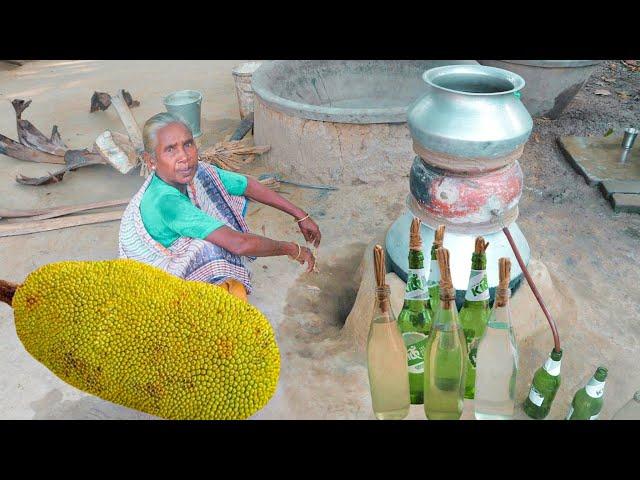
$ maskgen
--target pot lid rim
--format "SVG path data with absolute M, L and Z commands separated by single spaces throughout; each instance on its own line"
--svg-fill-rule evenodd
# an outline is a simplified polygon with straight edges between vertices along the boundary
M 481 65 L 447 65 L 449 66 L 436 67 L 425 71 L 422 76 L 423 80 L 430 86 L 439 90 L 462 95 L 474 97 L 495 97 L 517 93 L 525 87 L 526 83 L 524 79 L 519 75 L 513 72 L 500 68 Z M 468 92 L 461 90 L 454 90 L 434 83 L 435 78 L 447 72 L 473 73 L 488 76 L 491 74 L 495 77 L 508 81 L 513 85 L 512 89 L 496 92 Z

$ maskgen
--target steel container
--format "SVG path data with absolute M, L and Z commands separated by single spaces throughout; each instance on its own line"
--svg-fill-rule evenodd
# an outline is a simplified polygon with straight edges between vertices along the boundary
M 601 60 L 479 60 L 481 64 L 510 70 L 524 78 L 527 84 L 527 88 L 522 94 L 522 102 L 532 116 L 537 117 L 546 117 L 552 119 L 558 118 L 571 102 L 589 78 Z
M 530 260 L 530 251 L 527 241 L 515 222 L 523 186 L 523 176 L 518 160 L 531 133 L 534 122 L 519 98 L 526 82 L 518 75 L 502 69 L 478 65 L 453 65 L 430 69 L 422 75 L 428 87 L 426 93 L 411 104 L 408 111 L 408 125 L 413 141 L 413 148 L 417 155 L 409 173 L 410 193 L 407 199 L 408 212 L 396 220 L 387 234 L 386 245 L 391 266 L 401 278 L 406 279 L 408 266 L 408 234 L 412 216 L 422 220 L 422 236 L 427 256 L 438 225 L 446 225 L 444 247 L 450 249 L 450 263 L 454 286 L 460 304 L 468 281 L 475 237 L 482 235 L 490 244 L 487 254 L 487 273 L 491 294 L 498 283 L 498 259 L 503 256 L 512 259 L 512 288 L 517 288 L 521 281 L 522 273 L 502 229 L 508 226 L 526 264 Z
M 520 91 L 525 85 L 525 81 L 518 75 L 502 69 L 477 65 L 454 65 L 430 69 L 422 75 L 428 86 L 426 94 L 411 105 L 408 112 L 408 125 L 414 141 L 414 149 L 422 158 L 434 156 L 458 157 L 458 163 L 466 170 L 471 165 L 486 171 L 512 163 L 510 156 L 519 151 L 530 135 L 533 124 L 531 117 L 520 100 Z M 451 165 L 453 170 L 457 170 L 456 165 Z

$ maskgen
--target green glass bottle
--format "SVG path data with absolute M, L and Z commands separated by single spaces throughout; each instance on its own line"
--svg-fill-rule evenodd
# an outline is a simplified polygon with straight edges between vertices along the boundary
M 435 315 L 440 305 L 439 287 L 440 277 L 440 271 L 436 255 L 437 249 L 443 246 L 443 242 L 445 230 L 445 225 L 440 225 L 436 230 L 433 244 L 432 245 L 430 255 L 430 270 L 427 285 L 429 293 L 429 312 L 432 319 L 435 319 Z
M 605 383 L 608 371 L 605 367 L 600 366 L 585 387 L 577 391 L 574 397 L 566 419 L 569 420 L 595 420 L 598 418 L 602 408 L 604 399 L 603 399 Z
M 424 385 L 424 410 L 428 419 L 459 419 L 462 413 L 464 398 L 465 372 L 467 353 L 464 339 L 458 317 L 455 300 L 455 290 L 452 283 L 449 267 L 449 251 L 443 248 L 438 248 L 437 255 L 441 274 L 440 289 L 440 306 L 437 311 L 427 342 L 425 350 Z
M 550 354 L 544 365 L 535 372 L 528 396 L 525 400 L 523 407 L 526 414 L 533 419 L 544 419 L 549 413 L 553 401 L 561 383 L 561 377 L 560 372 L 561 368 L 562 350 L 558 351 L 553 349 Z
M 465 300 L 459 315 L 465 338 L 468 353 L 465 392 L 465 398 L 473 399 L 475 394 L 476 362 L 478 343 L 485 331 L 490 313 L 489 302 L 489 290 L 486 272 L 486 249 L 489 244 L 481 237 L 477 237 L 475 241 L 475 249 L 472 255 L 471 269 L 468 286 L 465 296 Z
M 409 258 L 409 271 L 403 307 L 398 317 L 398 323 L 407 351 L 411 404 L 423 404 L 423 393 L 424 351 L 431 326 L 431 318 L 428 309 L 428 295 L 427 291 L 424 264 L 424 255 L 422 251 L 422 244 L 420 234 L 420 219 L 414 218 L 411 224 Z

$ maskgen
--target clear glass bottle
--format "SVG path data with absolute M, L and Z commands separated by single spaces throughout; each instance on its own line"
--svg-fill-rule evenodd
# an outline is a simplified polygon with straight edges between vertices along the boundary
M 535 372 L 529 392 L 523 406 L 525 412 L 530 418 L 537 419 L 544 419 L 549 413 L 552 403 L 561 384 L 561 368 L 562 350 L 556 351 L 554 347 L 544 365 Z
M 514 416 L 516 382 L 518 366 L 518 350 L 512 325 L 509 301 L 510 293 L 509 285 L 510 275 L 510 261 L 506 258 L 499 258 L 499 265 L 500 278 L 493 307 L 484 334 L 479 342 L 478 348 L 476 374 L 474 412 L 476 419 L 488 419 L 503 420 L 510 419 Z
M 452 285 L 449 267 L 449 251 L 440 247 L 437 252 L 441 276 L 439 293 L 440 297 L 440 306 L 437 311 L 427 342 L 425 350 L 424 391 L 424 411 L 429 420 L 453 419 L 459 419 L 462 413 L 464 399 L 465 371 L 467 355 L 466 346 L 459 321 L 455 300 L 455 290 Z
M 621 409 L 616 412 L 612 418 L 614 420 L 640 420 L 640 389 L 634 395 Z
M 606 378 L 608 372 L 606 368 L 601 366 L 597 368 L 595 373 L 586 386 L 576 392 L 566 418 L 566 420 L 595 420 L 599 417 L 604 401 L 603 397 Z
M 408 254 L 409 269 L 404 302 L 402 310 L 398 316 L 398 323 L 407 351 L 411 404 L 423 404 L 423 394 L 424 382 L 423 376 L 424 370 L 424 351 L 432 323 L 428 308 L 428 296 L 424 266 L 424 255 L 422 251 L 422 243 L 420 237 L 420 219 L 414 218 L 411 227 L 409 256 Z
M 490 313 L 489 302 L 489 289 L 486 272 L 486 250 L 488 243 L 481 237 L 477 237 L 475 243 L 475 249 L 472 256 L 470 276 L 464 302 L 459 315 L 465 338 L 468 353 L 466 373 L 465 392 L 465 398 L 473 399 L 475 395 L 476 365 L 477 350 L 479 341 L 485 331 Z
M 390 288 L 385 285 L 376 289 L 376 302 L 374 314 L 370 327 L 367 343 L 367 364 L 373 410 L 376 418 L 382 420 L 399 420 L 405 418 L 409 411 L 410 403 L 407 353 L 404 342 L 389 300 Z

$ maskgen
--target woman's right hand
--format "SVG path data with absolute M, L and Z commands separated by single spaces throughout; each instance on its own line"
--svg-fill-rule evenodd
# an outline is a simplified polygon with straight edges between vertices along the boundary
M 303 265 L 307 262 L 307 273 L 313 272 L 315 269 L 316 259 L 312 252 L 309 248 L 304 246 L 300 246 L 300 253 L 297 258 L 292 256 L 291 258 L 297 261 Z

